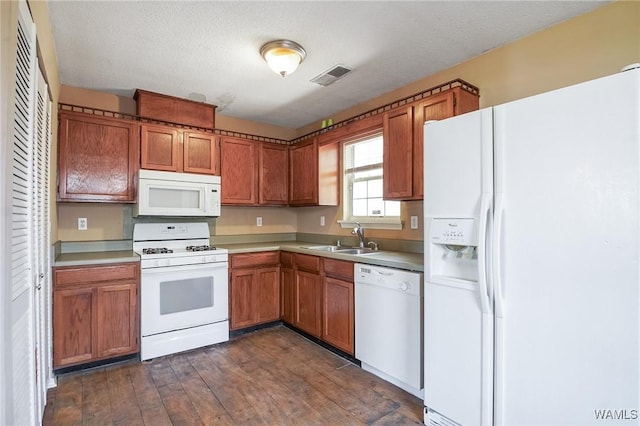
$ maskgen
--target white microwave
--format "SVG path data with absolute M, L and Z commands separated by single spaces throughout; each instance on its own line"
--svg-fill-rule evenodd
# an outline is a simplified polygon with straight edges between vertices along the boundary
M 166 216 L 188 217 L 195 216 L 203 216 L 216 217 L 220 215 L 221 197 L 221 180 L 220 176 L 180 173 L 140 169 L 138 183 L 138 198 L 133 210 L 133 215 Z

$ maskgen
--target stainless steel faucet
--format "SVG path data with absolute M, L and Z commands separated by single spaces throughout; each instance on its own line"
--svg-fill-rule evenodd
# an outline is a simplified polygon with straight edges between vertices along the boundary
M 359 222 L 356 222 L 356 225 L 351 232 L 352 235 L 357 235 L 359 239 L 359 246 L 360 248 L 364 248 L 365 244 L 364 243 L 364 231 Z

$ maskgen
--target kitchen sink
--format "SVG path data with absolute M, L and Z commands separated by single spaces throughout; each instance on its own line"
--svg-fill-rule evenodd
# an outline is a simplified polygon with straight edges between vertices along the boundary
M 339 253 L 348 254 L 353 254 L 357 255 L 366 254 L 378 253 L 380 251 L 373 250 L 372 248 L 368 248 L 364 247 L 366 248 L 351 248 L 339 249 L 338 251 Z
M 380 252 L 367 247 L 361 248 L 330 245 L 322 245 L 320 246 L 306 246 L 300 247 L 305 249 L 332 252 L 347 254 L 352 254 L 356 255 L 377 253 Z
M 344 247 L 332 245 L 321 245 L 319 246 L 302 246 L 301 248 L 321 251 L 334 252 L 339 250 L 343 250 L 349 247 Z

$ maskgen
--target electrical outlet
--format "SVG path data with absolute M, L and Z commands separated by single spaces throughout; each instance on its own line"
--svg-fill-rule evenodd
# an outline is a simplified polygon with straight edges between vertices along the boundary
M 77 219 L 78 223 L 78 230 L 87 230 L 88 226 L 88 223 L 87 218 L 79 218 Z
M 418 229 L 418 216 L 411 216 L 411 225 L 410 223 L 411 229 Z
M 263 226 L 262 225 L 262 217 L 257 217 L 256 221 L 256 225 L 259 227 Z
M 325 226 L 325 216 L 320 216 L 320 226 L 323 227 Z

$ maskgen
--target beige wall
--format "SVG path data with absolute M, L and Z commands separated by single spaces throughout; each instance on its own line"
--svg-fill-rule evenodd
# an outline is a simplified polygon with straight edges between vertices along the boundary
M 297 228 L 297 212 L 295 209 L 286 207 L 232 207 L 222 207 L 220 216 L 216 221 L 216 235 L 266 234 L 273 233 L 287 233 L 296 232 Z M 256 226 L 256 217 L 262 217 L 263 227 Z
M 495 49 L 469 60 L 349 109 L 333 114 L 334 121 L 338 122 L 399 99 L 410 96 L 454 79 L 460 78 L 480 88 L 480 108 L 496 105 L 573 84 L 612 74 L 618 72 L 623 66 L 640 61 L 640 1 L 618 1 L 499 48 Z M 318 130 L 318 123 L 314 122 L 297 130 L 299 136 Z
M 490 106 L 617 72 L 623 66 L 640 60 L 640 1 L 619 1 L 482 55 L 350 109 L 333 114 L 334 120 L 339 121 L 376 107 L 427 89 L 456 78 L 461 78 L 479 87 L 481 94 L 481 107 Z M 337 224 L 342 212 L 339 207 L 273 208 L 223 207 L 222 215 L 216 222 L 216 235 L 294 232 L 349 235 L 349 230 L 340 228 Z M 103 216 L 97 213 L 94 205 L 72 204 L 59 207 L 60 240 L 115 239 L 123 221 L 122 210 L 114 206 L 107 207 L 113 214 Z M 133 112 L 135 108 L 130 99 L 122 99 L 101 93 L 63 86 L 60 96 L 60 101 L 108 109 L 122 108 L 122 112 Z M 422 202 L 408 202 L 402 204 L 402 219 L 407 226 L 401 231 L 367 230 L 367 236 L 373 238 L 390 238 L 412 240 L 422 240 Z M 217 128 L 286 139 L 316 130 L 317 123 L 293 131 L 217 115 Z M 88 217 L 90 231 L 73 231 L 77 217 Z M 410 230 L 408 225 L 411 214 L 419 217 L 420 230 Z M 264 227 L 255 226 L 256 216 L 263 216 Z M 326 217 L 326 227 L 319 227 L 321 214 Z

